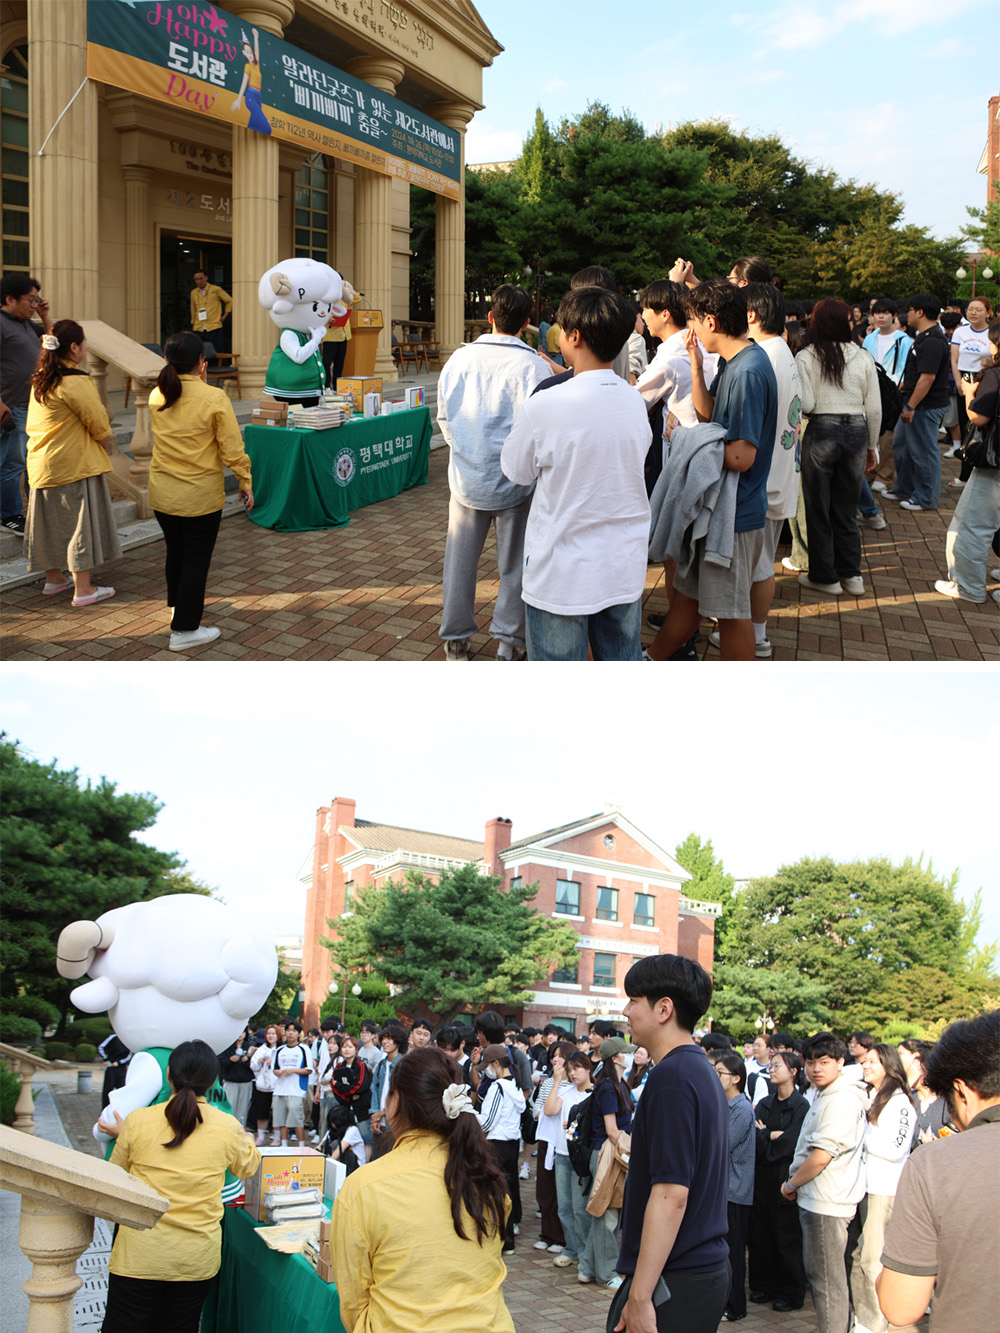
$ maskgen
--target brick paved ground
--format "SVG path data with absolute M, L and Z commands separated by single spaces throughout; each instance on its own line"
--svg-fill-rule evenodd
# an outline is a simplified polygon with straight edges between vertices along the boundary
M 532 1249 L 539 1236 L 539 1223 L 535 1216 L 534 1176 L 537 1159 L 532 1160 L 532 1179 L 520 1182 L 524 1216 L 515 1254 L 507 1257 L 508 1274 L 504 1284 L 504 1296 L 519 1333 L 603 1333 L 611 1293 L 604 1289 L 577 1283 L 575 1268 L 555 1269 L 550 1255 Z M 99 1112 L 102 1071 L 95 1066 L 92 1093 L 77 1094 L 75 1070 L 46 1078 L 71 1145 L 95 1156 L 103 1155 L 90 1133 Z M 750 1304 L 743 1326 L 747 1333 L 812 1333 L 815 1327 L 812 1302 L 808 1294 L 802 1311 L 778 1315 L 769 1306 L 757 1307 Z
M 205 623 L 221 627 L 222 639 L 192 654 L 169 654 L 160 541 L 129 551 L 110 574 L 118 596 L 96 607 L 74 611 L 66 598 L 42 599 L 41 580 L 5 592 L 1 656 L 7 661 L 232 660 L 442 660 L 443 652 L 437 634 L 448 501 L 446 449 L 431 453 L 429 484 L 353 514 L 348 528 L 285 535 L 256 527 L 241 513 L 223 522 L 211 573 Z M 940 510 L 917 515 L 886 502 L 887 529 L 863 532 L 863 574 L 868 592 L 860 598 L 826 599 L 799 586 L 796 576 L 780 569 L 769 631 L 777 661 L 997 661 L 1000 612 L 991 599 L 983 606 L 951 601 L 933 592 L 933 581 L 944 576 L 945 533 L 959 492 L 944 485 Z M 481 632 L 473 644 L 477 660 L 491 660 L 496 646 L 485 634 L 496 589 L 494 545 L 491 538 L 480 567 L 476 606 Z M 665 610 L 662 569 L 649 567 L 645 610 Z M 958 472 L 955 462 L 944 461 L 945 481 Z M 705 633 L 701 654 L 717 660 Z

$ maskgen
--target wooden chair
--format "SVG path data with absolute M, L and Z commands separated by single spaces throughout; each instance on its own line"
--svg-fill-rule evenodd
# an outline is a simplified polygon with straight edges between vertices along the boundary
M 219 352 L 211 359 L 206 367 L 206 382 L 221 386 L 227 380 L 235 380 L 237 397 L 242 398 L 239 368 L 239 356 L 235 353 Z
M 423 361 L 425 368 L 430 372 L 424 342 L 410 334 L 403 343 L 399 344 L 400 362 L 400 369 L 403 370 L 409 362 L 413 363 L 415 372 L 419 373 L 420 362 Z
M 435 362 L 434 368 L 440 371 L 441 367 L 441 362 L 440 341 L 435 339 L 428 339 L 423 342 L 425 357 L 425 363 L 429 372 L 431 369 L 431 359 Z
M 124 410 L 127 410 L 132 384 L 132 376 L 125 376 L 125 387 Z M 160 344 L 147 343 L 142 345 L 153 352 L 157 355 L 162 356 L 162 349 Z

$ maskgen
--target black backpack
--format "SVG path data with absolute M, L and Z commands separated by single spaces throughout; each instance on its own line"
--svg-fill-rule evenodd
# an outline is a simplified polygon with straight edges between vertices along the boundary
M 899 419 L 903 409 L 902 395 L 896 383 L 876 360 L 875 364 L 880 396 L 882 418 L 879 434 L 893 430 Z
M 581 1181 L 590 1177 L 590 1163 L 592 1139 L 592 1094 L 591 1093 L 572 1108 L 567 1118 L 567 1143 L 569 1159 L 574 1170 Z

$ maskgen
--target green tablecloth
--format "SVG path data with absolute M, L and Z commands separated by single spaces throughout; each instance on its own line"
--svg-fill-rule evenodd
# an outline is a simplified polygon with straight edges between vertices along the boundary
M 280 1254 L 268 1248 L 253 1229 L 258 1225 L 242 1208 L 224 1209 L 221 1271 L 203 1310 L 200 1333 L 344 1333 L 336 1286 L 323 1281 L 303 1256 Z
M 245 448 L 251 461 L 255 504 L 252 522 L 280 531 L 308 531 L 347 524 L 349 512 L 395 495 L 427 480 L 431 430 L 430 410 L 422 407 L 384 417 L 356 420 L 329 431 L 293 430 L 249 425 L 245 432 Z

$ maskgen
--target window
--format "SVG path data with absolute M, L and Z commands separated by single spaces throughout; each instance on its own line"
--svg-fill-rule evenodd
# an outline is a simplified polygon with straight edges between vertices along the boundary
M 516 876 L 511 879 L 509 889 L 513 891 L 520 889 L 522 885 L 522 876 Z
M 616 955 L 604 953 L 594 953 L 594 971 L 593 982 L 594 986 L 607 987 L 614 987 L 616 983 Z
M 569 880 L 557 879 L 555 913 L 569 915 L 579 915 L 580 901 L 580 884 Z
M 3 273 L 28 272 L 29 264 L 28 70 L 28 46 L 22 45 L 10 50 L 5 57 L 0 100 L 0 138 L 2 142 L 3 173 L 2 178 L 2 269 Z
M 354 880 L 346 880 L 344 888 L 345 908 L 349 905 L 353 897 L 354 891 Z
M 635 925 L 650 926 L 655 926 L 654 909 L 655 900 L 653 894 L 636 893 L 635 898 L 634 921 Z
M 552 982 L 574 984 L 578 982 L 578 965 L 557 969 L 552 975 Z
M 327 263 L 329 248 L 328 222 L 329 214 L 328 173 L 324 156 L 318 152 L 296 173 L 294 197 L 294 253 L 296 257 L 306 257 Z
M 618 921 L 618 890 L 608 887 L 598 887 L 597 894 L 596 918 L 601 920 Z

